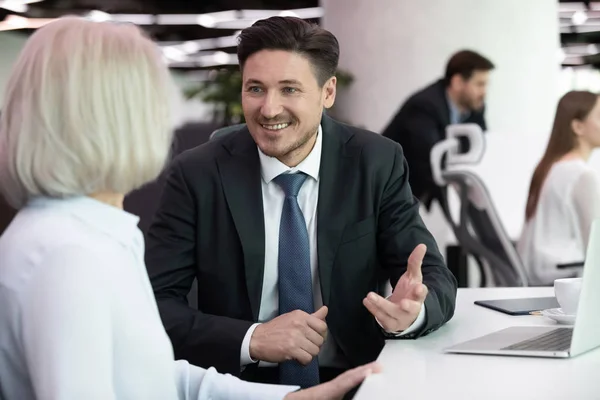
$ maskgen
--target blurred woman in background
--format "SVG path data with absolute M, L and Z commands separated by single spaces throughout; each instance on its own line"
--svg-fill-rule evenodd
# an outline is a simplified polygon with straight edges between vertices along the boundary
M 563 96 L 559 102 L 556 113 L 552 132 L 544 155 L 536 168 L 531 181 L 526 208 L 526 219 L 524 228 L 517 246 L 532 285 L 552 285 L 555 279 L 576 276 L 581 272 L 593 219 L 600 217 L 600 183 L 596 171 L 589 166 L 587 162 L 593 150 L 600 145 L 600 103 L 598 95 L 587 91 L 571 91 Z M 567 268 L 557 268 L 560 264 Z
M 122 210 L 124 195 L 157 177 L 167 160 L 172 139 L 171 102 L 173 86 L 157 47 L 135 25 L 93 22 L 69 16 L 50 23 L 34 33 L 24 47 L 8 83 L 0 125 L 0 187 L 5 197 L 19 212 L 0 238 L 0 398 L 8 400 L 68 399 L 273 399 L 338 398 L 358 383 L 374 368 L 371 364 L 348 372 L 334 381 L 297 393 L 297 387 L 248 383 L 231 376 L 219 374 L 214 368 L 205 370 L 174 359 L 172 346 L 163 328 L 144 264 L 144 244 L 137 217 Z

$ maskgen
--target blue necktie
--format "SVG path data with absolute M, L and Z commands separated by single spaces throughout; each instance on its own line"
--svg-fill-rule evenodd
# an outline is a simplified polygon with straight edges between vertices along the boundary
M 278 176 L 273 180 L 284 190 L 285 196 L 280 224 L 278 265 L 279 277 L 278 283 L 279 295 L 279 315 L 296 310 L 301 310 L 310 314 L 314 312 L 310 258 L 309 236 L 303 214 L 298 204 L 297 198 L 299 191 L 308 176 L 303 173 L 283 174 Z M 311 387 L 319 384 L 319 371 L 316 357 L 306 367 L 294 360 L 280 363 L 280 383 L 288 385 L 298 385 L 304 388 Z

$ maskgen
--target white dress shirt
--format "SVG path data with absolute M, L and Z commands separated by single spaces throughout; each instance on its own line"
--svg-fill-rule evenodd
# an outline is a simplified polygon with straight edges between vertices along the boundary
M 265 260 L 263 284 L 259 314 L 259 323 L 252 325 L 245 336 L 241 349 L 241 366 L 256 362 L 250 356 L 249 350 L 251 337 L 256 327 L 261 323 L 270 321 L 279 315 L 278 268 L 279 232 L 280 222 L 285 196 L 283 190 L 272 180 L 282 173 L 294 173 L 303 172 L 308 176 L 298 194 L 297 200 L 304 217 L 308 231 L 310 251 L 310 261 L 313 287 L 314 307 L 316 312 L 323 304 L 318 269 L 317 238 L 317 210 L 319 190 L 319 175 L 322 147 L 322 129 L 319 125 L 315 145 L 307 157 L 296 167 L 290 168 L 275 158 L 267 156 L 258 149 L 261 168 L 261 177 L 265 230 Z M 329 333 L 325 342 L 322 347 L 318 357 L 320 366 L 327 367 L 348 368 L 348 364 Z M 421 327 L 425 319 L 425 307 L 423 306 L 417 320 L 406 330 L 396 335 L 400 336 L 408 334 Z M 274 366 L 275 364 L 261 361 L 258 366 Z
M 143 237 L 137 226 L 138 218 L 119 209 L 86 197 L 80 197 L 63 200 L 41 198 L 32 201 L 20 211 L 0 239 L 0 398 L 8 400 L 65 400 L 158 399 L 281 399 L 296 387 L 248 383 L 231 376 L 218 374 L 214 368 L 206 370 L 191 365 L 184 361 L 174 361 L 172 346 L 162 324 L 143 260 L 144 246 Z
M 575 263 L 584 261 L 592 221 L 600 216 L 600 181 L 596 171 L 582 159 L 575 159 L 555 163 L 550 170 L 541 189 L 535 214 L 524 226 L 517 248 L 528 274 L 532 285 L 552 285 L 555 279 L 574 276 L 580 273 L 582 269 L 558 269 L 557 264 Z

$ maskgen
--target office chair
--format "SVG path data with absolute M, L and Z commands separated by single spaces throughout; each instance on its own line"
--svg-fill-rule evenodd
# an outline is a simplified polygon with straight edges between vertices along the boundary
M 519 256 L 499 217 L 489 193 L 481 178 L 474 173 L 460 167 L 466 165 L 479 163 L 485 151 L 485 141 L 480 127 L 475 124 L 449 125 L 446 132 L 447 138 L 434 146 L 431 152 L 431 164 L 434 181 L 444 189 L 440 203 L 445 216 L 452 228 L 459 244 L 466 253 L 474 256 L 482 273 L 483 287 L 487 279 L 487 272 L 484 263 L 488 266 L 494 285 L 502 287 L 513 286 L 527 286 L 528 282 L 525 269 Z M 455 221 L 450 212 L 447 194 L 448 185 L 452 187 L 458 192 L 460 207 L 458 221 Z M 468 144 L 468 150 L 463 150 Z
M 246 126 L 246 125 L 247 124 L 243 123 L 241 124 L 237 124 L 220 128 L 212 132 L 209 138 L 209 140 L 213 140 L 227 135 L 240 129 Z

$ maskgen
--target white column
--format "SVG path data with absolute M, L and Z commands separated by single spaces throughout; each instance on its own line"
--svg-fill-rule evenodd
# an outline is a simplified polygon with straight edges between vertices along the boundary
M 533 169 L 544 149 L 552 124 L 556 103 L 560 94 L 559 75 L 560 71 L 559 48 L 558 4 L 555 0 L 320 0 L 325 12 L 322 25 L 336 35 L 341 46 L 340 67 L 355 76 L 352 86 L 339 92 L 336 102 L 337 116 L 347 122 L 380 132 L 408 96 L 420 88 L 443 76 L 446 62 L 451 54 L 465 48 L 477 51 L 489 58 L 497 67 L 492 73 L 487 102 L 487 152 L 482 162 L 476 169 L 484 179 L 509 234 L 516 239 L 520 234 L 529 182 Z M 438 227 L 430 219 L 427 223 L 434 232 Z M 438 214 L 437 224 L 444 225 L 443 218 Z M 437 235 L 438 242 L 444 241 Z
M 340 112 L 351 122 L 378 131 L 382 129 L 404 99 L 417 89 L 442 76 L 447 59 L 455 51 L 466 48 L 481 52 L 495 63 L 498 69 L 493 73 L 488 100 L 488 122 L 492 131 L 534 131 L 547 130 L 555 104 L 558 86 L 559 62 L 557 56 L 559 45 L 557 2 L 553 0 L 335 0 L 320 0 L 325 12 L 322 26 L 335 34 L 341 45 L 340 67 L 353 73 L 356 79 L 347 93 L 339 97 Z
M 557 2 L 552 0 L 320 0 L 325 12 L 322 25 L 336 35 L 341 46 L 340 67 L 352 73 L 356 79 L 348 89 L 341 90 L 336 101 L 336 112 L 339 117 L 352 124 L 379 132 L 383 129 L 405 99 L 415 91 L 441 77 L 449 56 L 460 49 L 467 48 L 480 52 L 494 62 L 496 69 L 492 72 L 487 101 L 488 150 L 481 166 L 483 174 L 496 172 L 492 180 L 507 181 L 503 177 L 517 171 L 521 176 L 516 184 L 518 202 L 507 200 L 512 208 L 524 201 L 522 192 L 528 183 L 530 173 L 542 151 L 548 136 L 560 90 L 559 79 L 560 65 L 558 57 L 559 37 Z M 510 159 L 508 174 L 503 172 L 509 153 Z

